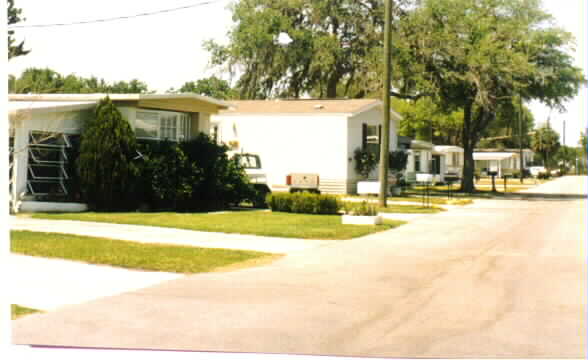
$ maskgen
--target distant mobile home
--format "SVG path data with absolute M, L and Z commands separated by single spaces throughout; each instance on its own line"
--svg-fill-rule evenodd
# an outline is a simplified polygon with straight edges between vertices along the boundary
M 460 177 L 463 175 L 464 157 L 464 149 L 458 146 L 446 145 L 434 145 L 434 151 L 444 155 L 445 165 L 445 175 L 450 175 L 453 177 Z
M 9 95 L 9 127 L 10 163 L 9 176 L 12 211 L 68 211 L 83 210 L 86 205 L 75 203 L 75 194 L 71 194 L 68 184 L 72 167 L 69 151 L 77 145 L 84 122 L 92 117 L 96 104 L 107 94 L 45 94 L 41 95 Z M 223 101 L 192 94 L 111 94 L 108 95 L 134 130 L 138 139 L 179 141 L 191 139 L 202 132 L 208 134 L 210 129 L 210 116 L 227 107 Z
M 495 171 L 499 177 L 505 174 L 516 174 L 520 169 L 521 164 L 520 157 L 520 149 L 475 149 L 473 155 L 475 162 L 476 169 L 480 171 L 481 175 L 486 175 L 491 171 Z M 523 168 L 527 169 L 533 161 L 534 153 L 531 149 L 523 149 Z
M 414 182 L 417 178 L 416 174 L 433 174 L 433 182 L 443 182 L 446 171 L 445 154 L 435 150 L 433 144 L 429 142 L 420 140 L 411 140 L 408 152 L 407 165 L 405 172 L 405 179 L 409 182 Z
M 354 151 L 359 148 L 369 149 L 377 154 L 382 140 L 383 106 L 381 101 L 372 99 L 358 99 L 354 100 L 282 100 L 230 101 L 231 106 L 211 118 L 211 133 L 217 140 L 230 146 L 232 150 L 259 154 L 272 191 L 287 191 L 286 178 L 289 173 L 311 173 L 319 175 L 320 191 L 324 193 L 355 193 L 357 181 L 361 179 L 354 169 Z M 402 118 L 395 112 L 391 110 L 390 141 L 389 150 L 397 149 L 397 122 Z M 370 176 L 374 180 L 377 176 L 377 168 Z

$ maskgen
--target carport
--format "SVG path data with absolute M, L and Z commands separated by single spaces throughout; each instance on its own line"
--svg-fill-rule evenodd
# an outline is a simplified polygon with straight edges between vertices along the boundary
M 497 171 L 499 177 L 502 177 L 502 168 L 508 168 L 508 166 L 504 166 L 506 161 L 514 157 L 514 153 L 494 152 L 474 152 L 473 154 L 474 162 L 475 160 L 476 169 L 481 169 L 487 171 Z

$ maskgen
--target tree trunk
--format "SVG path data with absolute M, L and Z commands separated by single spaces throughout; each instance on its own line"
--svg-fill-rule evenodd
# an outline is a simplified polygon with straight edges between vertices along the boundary
M 475 142 L 474 136 L 472 133 L 472 128 L 471 124 L 472 120 L 472 113 L 473 103 L 467 103 L 464 107 L 463 141 L 464 149 L 464 165 L 462 178 L 461 191 L 469 193 L 473 193 L 475 190 L 474 180 L 475 164 L 473 157 L 473 153 L 475 146 Z
M 336 74 L 332 74 L 328 81 L 327 86 L 327 99 L 333 99 L 337 98 L 337 87 L 339 80 L 339 76 Z
M 464 164 L 462 182 L 462 191 L 464 192 L 471 193 L 475 192 L 474 176 L 475 170 L 475 162 L 473 158 L 473 145 L 468 141 L 466 146 L 464 141 Z

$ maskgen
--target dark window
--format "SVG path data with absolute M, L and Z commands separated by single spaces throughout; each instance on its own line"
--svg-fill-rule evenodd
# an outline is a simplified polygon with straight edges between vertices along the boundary
M 374 154 L 379 158 L 380 151 L 381 137 L 381 125 L 374 125 L 362 124 L 362 148 Z

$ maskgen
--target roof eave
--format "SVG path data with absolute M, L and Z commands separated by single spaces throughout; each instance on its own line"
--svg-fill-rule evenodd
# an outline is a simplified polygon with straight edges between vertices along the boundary
M 108 96 L 112 101 L 127 102 L 125 101 L 134 102 L 144 100 L 169 100 L 192 99 L 208 103 L 215 106 L 220 110 L 228 109 L 229 104 L 224 101 L 216 99 L 206 96 L 188 93 L 178 94 L 116 94 L 94 93 L 92 94 L 8 94 L 9 101 L 97 101 Z

